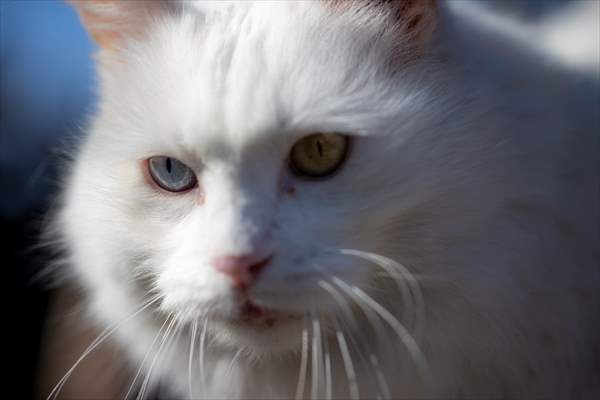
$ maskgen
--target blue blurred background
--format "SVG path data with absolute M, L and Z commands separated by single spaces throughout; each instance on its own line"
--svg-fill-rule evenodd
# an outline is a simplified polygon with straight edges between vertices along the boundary
M 90 56 L 93 46 L 83 30 L 73 9 L 61 1 L 3 1 L 1 7 L 0 64 L 0 105 L 1 109 L 0 130 L 0 179 L 3 188 L 10 188 L 10 192 L 0 196 L 0 215 L 6 218 L 14 218 L 42 201 L 48 190 L 48 183 L 44 178 L 50 169 L 53 150 L 63 137 L 77 133 L 77 124 L 90 108 L 92 101 L 92 86 L 93 66 Z
M 15 336 L 5 343 L 17 351 L 10 352 L 14 359 L 9 364 L 15 377 L 11 382 L 19 398 L 32 398 L 42 330 L 48 303 L 54 292 L 43 283 L 32 278 L 47 264 L 48 256 L 31 250 L 37 241 L 41 218 L 48 210 L 62 172 L 59 166 L 60 155 L 69 140 L 80 135 L 80 126 L 94 107 L 94 81 L 93 62 L 90 56 L 95 47 L 81 26 L 73 9 L 61 1 L 47 0 L 0 0 L 0 226 L 2 230 L 3 266 L 8 277 L 9 315 L 4 318 L 10 322 L 10 334 Z M 520 19 L 535 20 L 569 0 L 483 0 L 486 6 L 500 9 Z

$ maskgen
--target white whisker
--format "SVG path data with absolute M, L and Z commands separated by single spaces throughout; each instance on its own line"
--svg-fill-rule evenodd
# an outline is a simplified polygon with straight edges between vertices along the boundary
M 46 400 L 55 399 L 58 395 L 66 382 L 80 363 L 85 358 L 125 323 L 141 313 L 160 299 L 160 297 L 154 297 L 140 307 L 139 309 L 129 316 L 120 321 L 116 324 L 108 327 L 102 331 L 98 337 L 94 340 L 59 381 L 47 397 Z
M 330 294 L 341 309 L 343 318 L 342 321 L 350 325 L 349 330 L 350 332 L 359 334 L 359 338 L 363 340 L 363 344 L 369 341 L 365 342 L 364 331 L 360 326 L 347 300 L 340 291 L 339 291 L 327 281 L 321 280 L 317 284 L 329 294 Z M 357 343 L 353 334 L 347 338 L 357 349 L 357 355 L 366 362 L 368 355 L 363 354 L 365 349 Z M 325 276 L 329 276 L 334 277 L 330 273 Z
M 332 296 L 341 309 L 346 321 L 350 323 L 351 327 L 351 332 L 359 332 L 363 331 L 359 327 L 359 325 L 348 303 L 342 294 L 333 286 L 329 283 L 321 279 L 318 283 L 321 288 L 322 288 Z M 382 337 L 386 337 L 383 327 L 379 324 L 380 328 L 379 330 Z M 363 353 L 359 348 L 359 355 Z M 377 383 L 380 383 L 376 376 Z M 333 277 L 333 275 L 327 274 L 329 275 Z M 379 374 L 382 374 L 381 370 Z M 370 323 L 373 325 L 373 322 Z M 378 322 L 377 318 L 375 318 Z M 375 329 L 376 331 L 379 329 Z
M 233 370 L 236 362 L 238 358 L 242 355 L 244 348 L 242 347 L 239 349 L 238 349 L 232 358 L 227 369 L 227 376 L 230 377 Z
M 417 342 L 421 340 L 424 331 L 425 319 L 425 304 L 421 289 L 419 284 L 412 273 L 404 266 L 396 261 L 378 254 L 366 252 L 354 249 L 339 249 L 340 254 L 355 256 L 372 262 L 386 271 L 395 281 L 401 293 L 402 299 L 406 309 L 410 313 L 414 308 L 414 313 L 409 320 L 413 330 L 414 337 Z
M 192 368 L 194 352 L 194 348 L 196 337 L 198 325 L 198 321 L 194 320 L 192 327 L 191 335 L 190 340 L 190 346 L 188 364 L 188 386 L 190 399 L 193 399 L 192 376 Z
M 173 327 L 176 321 L 176 318 L 172 317 L 172 313 L 168 316 L 172 318 L 163 336 L 158 349 L 152 360 L 144 381 L 142 385 L 139 393 L 136 400 L 143 400 L 152 374 L 153 369 L 157 360 L 160 355 L 163 348 L 171 333 Z
M 144 357 L 141 362 L 139 367 L 128 389 L 128 390 L 123 398 L 124 400 L 128 399 L 142 370 L 145 363 L 155 345 L 162 333 L 169 319 L 170 315 L 169 314 L 159 329 L 153 340 L 150 345 Z
M 321 340 L 320 323 L 315 317 L 312 321 L 312 329 L 313 333 L 312 348 L 312 367 L 311 371 L 312 375 L 312 384 L 311 399 L 316 400 L 319 396 L 319 390 L 322 367 L 322 355 Z
M 352 291 L 348 285 L 339 278 L 333 275 L 330 276 L 335 279 L 336 284 L 349 295 L 362 310 L 370 324 L 373 328 L 378 338 L 383 342 L 388 342 L 389 337 L 386 333 L 384 328 L 376 314 L 368 307 L 366 307 L 363 303 Z M 389 388 L 383 372 L 376 357 L 373 353 L 370 353 L 368 357 L 374 368 L 375 378 L 379 387 L 385 398 L 390 398 Z M 331 294 L 345 303 L 342 296 L 336 289 L 326 282 L 320 281 L 319 285 L 329 291 Z M 338 282 L 342 282 L 345 284 L 341 286 Z M 344 304 L 345 309 L 350 307 Z M 375 359 L 376 363 L 373 363 L 373 359 Z
M 208 322 L 209 321 L 205 320 L 203 326 L 200 338 L 199 351 L 199 356 L 200 374 L 202 390 L 203 397 L 206 398 L 206 379 L 204 365 L 205 351 L 205 347 L 207 328 Z
M 329 342 L 326 337 L 323 341 L 324 346 L 325 362 L 325 398 L 328 400 L 332 400 L 332 378 L 331 361 L 331 357 L 329 349 Z
M 299 400 L 303 399 L 306 382 L 306 378 L 308 359 L 308 343 L 309 339 L 308 334 L 308 329 L 305 327 L 302 332 L 302 340 L 301 361 L 299 374 L 297 387 L 295 397 L 296 400 Z
M 388 383 L 382 370 L 380 366 L 377 358 L 375 354 L 371 354 L 370 359 L 376 374 L 378 385 L 382 393 L 383 399 L 391 399 L 391 395 Z
M 374 330 L 376 335 L 380 341 L 380 345 L 389 342 L 389 337 L 386 333 L 383 325 L 377 315 L 367 306 L 357 296 L 352 290 L 349 285 L 338 277 L 332 275 L 333 282 L 350 296 L 360 308 Z M 372 353 L 370 353 L 368 358 L 372 363 L 376 381 L 384 398 L 389 398 L 389 390 L 385 376 L 379 364 L 377 357 Z
M 349 350 L 344 336 L 339 327 L 336 330 L 336 335 L 338 342 L 339 347 L 342 357 L 348 382 L 349 388 L 350 397 L 354 400 L 359 399 L 359 393 L 356 375 Z
M 416 342 L 406 329 L 395 316 L 359 288 L 355 286 L 352 289 L 356 295 L 372 308 L 376 312 L 391 326 L 407 349 L 423 380 L 427 389 L 433 386 L 429 385 L 432 381 L 425 357 L 423 356 L 419 347 Z
M 328 282 L 324 280 L 319 280 L 317 284 L 329 294 L 331 295 L 334 300 L 340 308 L 345 318 L 352 326 L 352 331 L 359 331 L 359 327 L 357 322 L 349 306 L 343 296 Z

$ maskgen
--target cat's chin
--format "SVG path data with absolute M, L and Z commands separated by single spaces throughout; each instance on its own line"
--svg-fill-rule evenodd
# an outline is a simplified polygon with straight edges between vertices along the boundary
M 288 352 L 295 351 L 301 347 L 302 337 L 302 331 L 304 324 L 302 315 L 260 308 L 252 303 L 245 303 L 238 315 L 214 318 L 216 339 L 222 344 L 229 347 L 242 347 L 253 352 L 257 356 L 277 355 Z

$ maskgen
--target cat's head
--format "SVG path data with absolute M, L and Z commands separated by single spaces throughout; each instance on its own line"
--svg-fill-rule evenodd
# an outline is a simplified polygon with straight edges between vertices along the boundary
M 430 110 L 445 100 L 430 77 L 436 74 L 426 55 L 437 13 L 431 0 L 396 2 L 242 2 L 238 4 L 102 1 L 74 2 L 83 20 L 100 47 L 98 57 L 100 105 L 74 169 L 63 219 L 77 271 L 96 299 L 137 295 L 139 300 L 159 294 L 161 311 L 185 322 L 207 318 L 220 343 L 252 348 L 259 352 L 296 347 L 305 316 L 332 317 L 340 312 L 339 294 L 351 303 L 345 289 L 356 286 L 377 297 L 377 275 L 391 272 L 368 259 L 368 253 L 386 254 L 400 261 L 418 260 L 421 254 L 412 247 L 425 237 L 426 227 L 436 215 L 438 194 L 449 188 L 444 180 L 445 155 L 426 138 L 445 140 L 438 128 L 448 112 Z M 419 244 L 425 252 L 429 242 Z

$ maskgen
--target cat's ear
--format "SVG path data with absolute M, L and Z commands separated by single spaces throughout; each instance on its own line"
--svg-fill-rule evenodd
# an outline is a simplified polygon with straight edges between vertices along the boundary
M 437 1 L 435 0 L 329 0 L 330 4 L 342 9 L 359 10 L 365 8 L 371 10 L 376 10 L 380 15 L 382 12 L 391 23 L 381 28 L 392 34 L 402 46 L 407 46 L 414 49 L 422 48 L 427 45 L 438 24 L 439 15 Z
M 388 7 L 391 16 L 395 22 L 400 35 L 404 35 L 415 44 L 419 45 L 423 45 L 428 42 L 436 28 L 438 21 L 438 10 L 436 0 L 370 0 L 381 4 L 381 6 Z
M 116 48 L 124 38 L 142 34 L 154 15 L 166 7 L 165 2 L 161 0 L 67 0 L 77 11 L 84 26 L 100 48 L 110 50 Z

